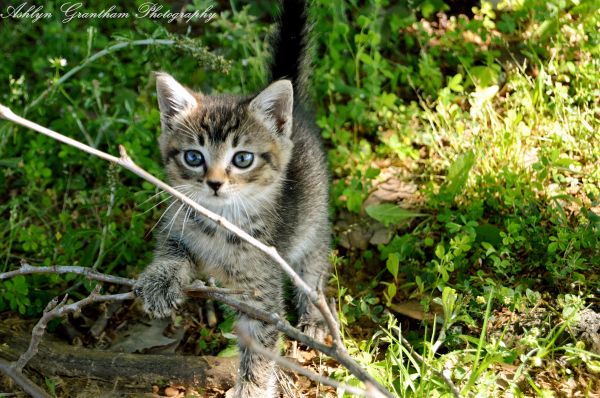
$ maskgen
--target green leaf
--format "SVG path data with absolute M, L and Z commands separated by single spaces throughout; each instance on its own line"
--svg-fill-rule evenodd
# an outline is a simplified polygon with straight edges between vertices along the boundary
M 475 155 L 473 151 L 470 151 L 459 156 L 449 168 L 447 177 L 441 193 L 447 200 L 452 201 L 463 189 L 468 179 L 469 173 L 475 162 Z
M 445 249 L 443 244 L 439 243 L 441 244 L 438 244 L 435 250 L 435 254 L 437 258 L 442 259 L 443 259 L 445 253 Z
M 493 253 L 496 252 L 495 248 L 490 243 L 483 241 L 485 242 L 481 242 L 482 247 L 486 250 L 486 256 L 488 256 Z
M 394 283 L 390 283 L 387 287 L 387 292 L 386 296 L 387 306 L 390 306 L 392 303 L 392 301 L 395 296 L 397 292 L 397 288 L 395 284 Z
M 426 214 L 415 212 L 401 208 L 399 206 L 389 203 L 383 203 L 385 204 L 380 204 L 368 206 L 366 209 L 367 214 L 376 220 L 382 223 L 387 227 L 393 224 L 398 224 L 402 221 L 417 217 L 425 216 Z
M 394 253 L 398 256 L 401 261 L 409 257 L 413 252 L 416 245 L 415 238 L 412 234 L 406 234 L 401 236 L 396 235 L 389 244 L 383 245 L 379 248 L 381 253 L 380 258 L 383 260 L 387 259 L 390 254 Z
M 541 23 L 539 27 L 537 29 L 534 34 L 535 36 L 539 37 L 540 40 L 543 40 L 550 36 L 556 31 L 558 27 L 558 22 L 553 17 L 552 19 L 548 19 Z
M 228 357 L 233 357 L 239 355 L 239 351 L 237 345 L 238 344 L 232 343 L 234 344 L 229 344 L 226 348 L 220 351 L 217 355 L 219 357 L 227 358 Z
M 0 159 L 0 167 L 14 168 L 18 168 L 20 163 L 22 162 L 22 158 L 16 157 L 12 157 L 14 158 L 10 158 Z
M 476 234 L 476 238 L 477 242 L 486 242 L 494 246 L 499 246 L 501 243 L 501 238 L 500 234 L 501 230 L 497 227 L 493 225 L 489 224 L 482 224 L 475 227 Z M 488 249 L 487 247 L 484 248 Z
M 397 279 L 397 277 L 399 269 L 399 257 L 397 253 L 391 253 L 388 257 L 386 264 L 386 266 L 389 272 L 393 275 L 394 279 Z
M 537 305 L 541 299 L 541 295 L 539 292 L 533 291 L 529 289 L 526 289 L 525 294 L 531 305 Z
M 453 91 L 458 93 L 462 93 L 464 90 L 464 88 L 461 83 L 463 77 L 461 73 L 457 74 L 449 80 L 448 84 L 448 88 L 449 88 Z
M 366 172 L 365 174 L 365 178 L 369 179 L 373 179 L 377 177 L 380 174 L 381 170 L 382 169 L 369 167 Z
M 439 259 L 443 259 L 445 253 L 445 249 L 443 244 L 439 243 L 441 244 L 438 244 L 435 250 L 435 254 Z
M 490 87 L 498 84 L 499 79 L 500 75 L 500 70 L 495 66 L 474 66 L 469 69 L 469 76 L 472 82 L 476 87 L 483 88 Z

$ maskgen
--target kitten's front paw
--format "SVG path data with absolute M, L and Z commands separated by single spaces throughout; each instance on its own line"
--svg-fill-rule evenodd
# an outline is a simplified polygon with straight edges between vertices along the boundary
M 143 307 L 144 311 L 153 317 L 158 318 L 163 318 L 171 315 L 178 305 L 182 303 L 185 297 L 181 283 L 176 277 L 167 277 L 163 274 L 148 272 L 142 274 L 134 286 L 134 292 L 143 302 Z

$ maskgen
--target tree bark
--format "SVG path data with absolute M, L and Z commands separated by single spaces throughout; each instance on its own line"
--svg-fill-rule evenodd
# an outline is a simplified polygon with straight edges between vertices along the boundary
M 147 386 L 148 390 L 156 383 L 164 384 L 166 382 L 204 390 L 226 391 L 234 385 L 237 372 L 238 358 L 203 357 L 172 355 L 150 355 L 110 352 L 72 346 L 46 335 L 40 345 L 38 352 L 26 366 L 44 376 L 56 376 L 79 377 L 107 382 L 141 386 Z M 13 362 L 27 349 L 31 336 L 27 331 L 12 330 L 7 324 L 0 323 L 0 357 Z

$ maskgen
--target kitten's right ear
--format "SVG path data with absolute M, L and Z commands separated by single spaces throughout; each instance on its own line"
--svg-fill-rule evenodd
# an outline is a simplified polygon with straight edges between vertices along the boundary
M 156 75 L 156 82 L 158 102 L 161 115 L 172 116 L 186 109 L 193 108 L 199 103 L 191 92 L 167 73 L 157 72 Z

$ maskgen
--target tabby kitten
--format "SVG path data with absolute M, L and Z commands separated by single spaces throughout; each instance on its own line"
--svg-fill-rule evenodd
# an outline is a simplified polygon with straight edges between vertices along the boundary
M 320 136 L 313 119 L 305 112 L 301 93 L 306 53 L 307 14 L 305 1 L 284 0 L 278 34 L 275 38 L 271 74 L 271 85 L 252 97 L 210 96 L 188 90 L 166 73 L 157 73 L 157 93 L 161 117 L 160 149 L 169 182 L 203 206 L 233 222 L 256 238 L 276 248 L 310 287 L 321 289 L 329 274 L 328 254 L 330 241 L 330 229 L 328 219 L 328 179 L 325 156 Z M 173 201 L 163 215 L 163 229 L 158 235 L 153 261 L 140 277 L 134 291 L 143 301 L 145 311 L 156 317 L 168 317 L 184 299 L 183 287 L 194 279 L 214 277 L 222 286 L 243 289 L 254 294 L 243 298 L 248 303 L 265 311 L 285 316 L 283 293 L 285 277 L 279 266 L 267 256 L 209 220 L 195 214 L 189 207 Z M 273 397 L 277 391 L 274 363 L 250 351 L 240 343 L 241 361 L 234 397 Z M 236 324 L 267 349 L 277 352 L 280 336 L 275 327 L 239 314 Z M 323 339 L 324 329 L 320 314 L 299 289 L 295 293 L 295 302 L 299 316 L 299 327 L 314 337 Z

